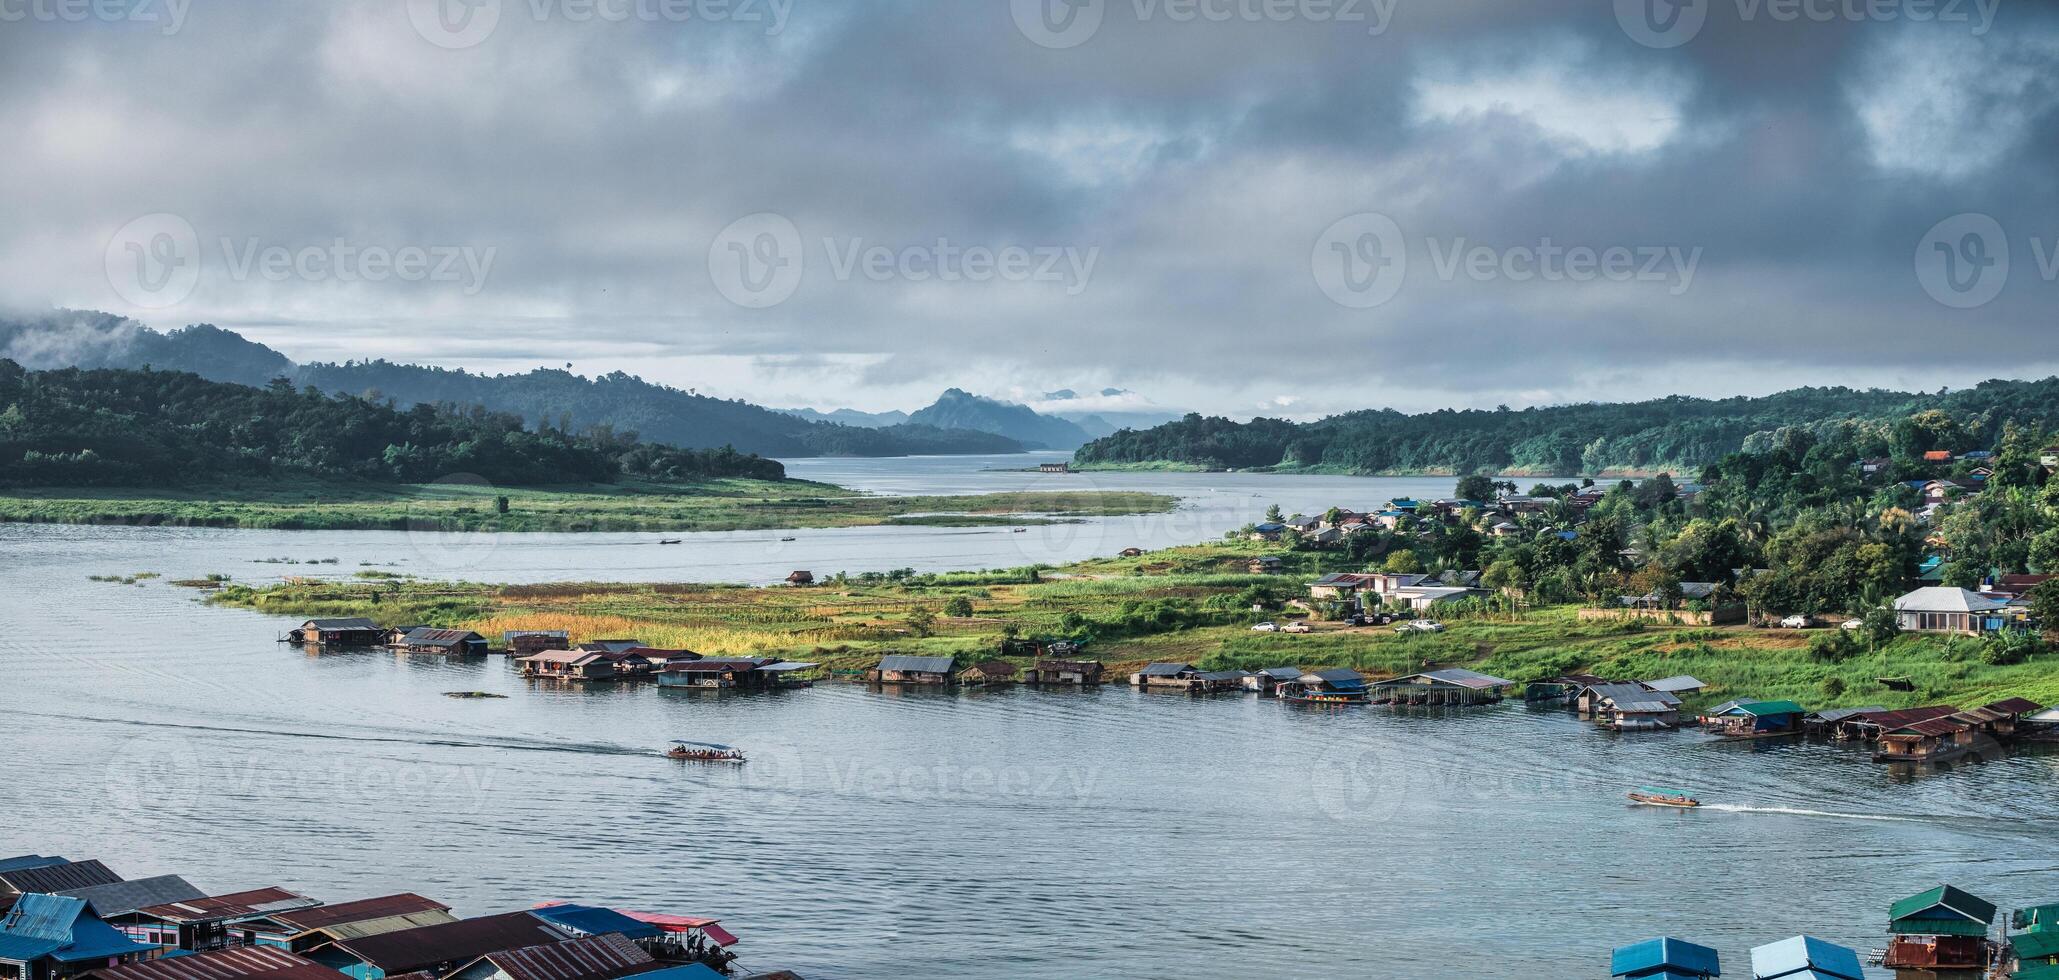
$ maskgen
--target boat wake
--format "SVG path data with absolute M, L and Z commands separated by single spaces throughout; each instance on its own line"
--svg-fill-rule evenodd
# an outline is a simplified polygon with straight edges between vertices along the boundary
M 1861 814 L 1788 807 L 1761 807 L 1738 804 L 1704 803 L 1698 809 L 1724 812 L 1770 814 L 1825 818 L 1891 822 L 1922 822 L 1922 818 L 1879 814 Z

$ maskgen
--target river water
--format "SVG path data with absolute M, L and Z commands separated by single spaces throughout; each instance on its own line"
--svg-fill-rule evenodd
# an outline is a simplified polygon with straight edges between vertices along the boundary
M 1307 710 L 1239 695 L 1194 700 L 1129 691 L 914 693 L 835 685 L 774 695 L 716 696 L 632 686 L 586 691 L 528 685 L 498 659 L 446 662 L 374 653 L 310 655 L 274 642 L 290 622 L 209 606 L 161 579 L 130 585 L 88 581 L 89 574 L 349 574 L 362 564 L 504 582 L 560 579 L 766 581 L 790 569 L 983 568 L 1197 540 L 1255 519 L 1269 501 L 1294 511 L 1448 492 L 1450 482 L 1212 474 L 1027 475 L 1004 460 L 795 461 L 793 475 L 890 492 L 967 492 L 1053 485 L 1166 489 L 1187 501 L 1181 513 L 1031 531 L 911 528 L 698 536 L 669 549 L 642 535 L 456 540 L 395 534 L 0 526 L 0 710 L 11 735 L 0 757 L 0 856 L 30 851 L 100 858 L 130 877 L 177 872 L 210 891 L 282 883 L 333 901 L 414 889 L 475 915 L 557 898 L 724 917 L 751 968 L 793 967 L 808 977 L 1602 977 L 1610 946 L 1666 932 L 1717 946 L 1740 972 L 1749 946 L 1804 931 L 1866 950 L 1882 945 L 1887 902 L 1946 879 L 2008 906 L 2059 900 L 2059 757 L 2026 755 L 1912 777 L 1827 745 L 1712 745 L 1689 733 L 1623 738 L 1520 704 L 1473 710 Z M 746 745 L 754 760 L 742 768 L 693 767 L 655 756 L 671 737 Z M 1645 782 L 1688 785 L 1716 805 L 1694 813 L 1626 805 L 1624 789 Z M 458 690 L 505 693 L 507 700 L 449 700 Z

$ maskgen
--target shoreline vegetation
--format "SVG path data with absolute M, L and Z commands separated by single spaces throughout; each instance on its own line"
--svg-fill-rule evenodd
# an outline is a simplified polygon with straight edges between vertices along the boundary
M 1159 460 L 1151 461 L 1112 463 L 1103 462 L 1069 463 L 1072 473 L 1118 472 L 1241 473 L 1286 476 L 1344 476 L 1374 478 L 1449 478 L 1470 475 L 1452 467 L 1439 467 L 1362 471 L 1348 467 L 1323 464 L 1300 466 L 1285 464 L 1239 468 L 1212 467 L 1200 464 Z M 1610 468 L 1587 476 L 1597 480 L 1645 479 L 1672 472 L 1668 469 L 1632 469 Z M 1562 474 L 1533 469 L 1512 468 L 1487 474 L 1494 478 L 1563 480 L 1569 478 Z
M 956 496 L 874 496 L 822 483 L 794 480 L 718 479 L 687 483 L 636 481 L 556 487 L 508 487 L 463 483 L 364 483 L 303 478 L 165 489 L 122 487 L 37 487 L 0 490 L 0 522 L 305 530 L 407 530 L 481 532 L 697 532 L 911 525 L 955 527 L 1041 525 L 1090 517 L 1164 513 L 1176 508 L 1177 498 L 1159 494 L 1117 491 L 1014 492 Z
M 1443 633 L 1403 635 L 1388 628 L 1315 621 L 1307 634 L 1252 632 L 1252 623 L 1281 617 L 1277 609 L 1307 578 L 1340 561 L 1256 542 L 1224 541 L 1050 568 L 926 574 L 903 572 L 834 577 L 814 587 L 569 583 L 513 585 L 437 582 L 379 576 L 347 580 L 295 580 L 262 588 L 231 584 L 213 593 L 213 603 L 290 617 L 367 616 L 384 625 L 415 623 L 473 630 L 493 638 L 508 630 L 568 630 L 574 642 L 630 635 L 654 647 L 690 649 L 705 655 L 777 656 L 818 662 L 835 675 L 868 669 L 885 653 L 905 653 L 1029 663 L 1029 658 L 999 656 L 1000 640 L 1015 636 L 1077 638 L 1117 676 L 1150 661 L 1192 662 L 1205 669 L 1350 667 L 1375 679 L 1458 665 L 1526 683 L 1577 671 L 1624 678 L 1692 674 L 1710 686 L 1689 700 L 1690 709 L 1738 697 L 1794 699 L 1813 708 L 1981 703 L 2011 696 L 2059 702 L 2059 675 L 2044 656 L 2004 666 L 1983 662 L 1978 639 L 1906 633 L 1864 654 L 1831 663 L 1811 655 L 1811 641 L 1825 631 L 1670 625 L 1638 620 L 1580 620 L 1574 604 L 1440 612 Z M 1282 558 L 1289 574 L 1251 575 L 1240 567 L 1260 555 Z M 1880 681 L 1906 678 L 1912 690 L 1890 689 Z

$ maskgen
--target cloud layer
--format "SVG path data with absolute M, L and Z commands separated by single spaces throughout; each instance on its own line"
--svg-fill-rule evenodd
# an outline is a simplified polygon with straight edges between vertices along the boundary
M 570 362 L 769 403 L 909 408 L 951 385 L 1000 393 L 1121 385 L 1162 403 L 1244 415 L 1763 391 L 1804 382 L 1934 386 L 2053 371 L 2059 237 L 2059 18 L 2032 4 L 1802 4 L 1698 0 L 1703 20 L 1654 39 L 1636 4 L 1068 0 L 1005 3 L 779 0 L 404 0 L 305 5 L 193 0 L 174 30 L 164 0 L 119 0 L 112 19 L 66 19 L 56 3 L 0 0 L 0 128 L 19 137 L 1 158 L 0 303 L 111 310 L 163 328 L 211 320 L 306 360 L 380 355 L 498 370 Z M 490 259 L 485 280 L 399 272 L 391 256 L 407 248 Z M 1967 212 L 1994 217 L 2001 240 L 1932 229 Z M 268 249 L 286 256 L 275 275 L 247 259 Z M 150 214 L 183 220 L 191 239 L 145 222 Z

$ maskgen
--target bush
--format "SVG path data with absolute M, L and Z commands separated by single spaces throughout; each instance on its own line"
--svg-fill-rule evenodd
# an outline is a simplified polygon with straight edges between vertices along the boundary
M 953 597 L 945 603 L 943 610 L 945 615 L 957 618 L 971 617 L 974 613 L 974 609 L 971 599 L 962 595 Z
M 1827 676 L 1822 681 L 1820 687 L 1822 694 L 1827 698 L 1836 698 L 1842 696 L 1846 690 L 1846 683 L 1842 678 L 1835 676 Z
M 1850 631 L 1840 629 L 1818 635 L 1809 644 L 1809 654 L 1812 660 L 1834 664 L 1840 663 L 1863 652 L 1860 644 Z
M 2037 634 L 2029 631 L 2006 631 L 1988 635 L 1983 641 L 1979 659 L 1986 664 L 2000 666 L 2023 663 L 2041 651 L 2042 643 Z

